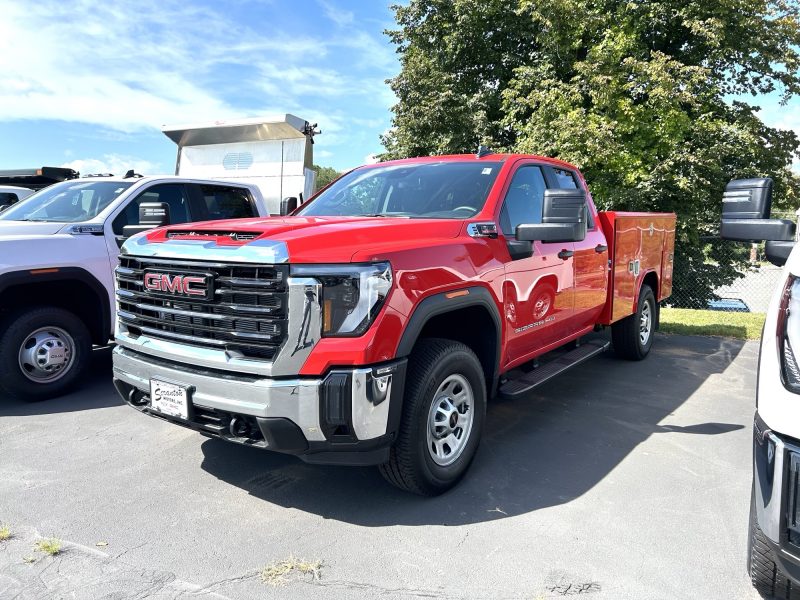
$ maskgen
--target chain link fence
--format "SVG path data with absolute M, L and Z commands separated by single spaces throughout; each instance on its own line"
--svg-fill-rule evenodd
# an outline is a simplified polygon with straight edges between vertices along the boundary
M 702 267 L 720 274 L 726 279 L 732 279 L 729 284 L 708 286 L 703 282 L 688 278 L 681 282 L 676 280 L 671 298 L 664 303 L 668 306 L 703 308 L 723 311 L 765 313 L 775 288 L 780 285 L 782 268 L 773 265 L 767 261 L 764 252 L 764 244 L 751 244 L 722 240 L 717 237 L 702 237 L 704 263 Z M 798 214 L 773 211 L 772 218 L 798 220 Z

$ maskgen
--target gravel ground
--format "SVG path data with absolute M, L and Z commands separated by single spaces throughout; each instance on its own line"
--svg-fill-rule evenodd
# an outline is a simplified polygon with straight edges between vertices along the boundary
M 659 336 L 649 359 L 637 364 L 602 356 L 540 388 L 525 401 L 490 403 L 484 442 L 464 483 L 435 500 L 412 497 L 387 486 L 374 469 L 309 466 L 293 458 L 219 442 L 140 414 L 122 404 L 111 387 L 109 350 L 96 352 L 94 370 L 81 391 L 57 400 L 32 405 L 0 398 L 0 521 L 10 525 L 14 537 L 0 544 L 0 598 L 171 598 L 337 598 L 447 598 L 538 599 L 587 594 L 596 599 L 756 599 L 745 574 L 746 527 L 751 474 L 750 455 L 757 344 L 724 339 Z M 33 547 L 42 536 L 62 539 L 62 552 L 51 558 Z M 264 582 L 260 572 L 291 558 L 282 581 Z

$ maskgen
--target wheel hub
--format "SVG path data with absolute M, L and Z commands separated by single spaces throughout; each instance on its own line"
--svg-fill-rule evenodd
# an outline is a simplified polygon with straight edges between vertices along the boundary
M 18 356 L 20 368 L 27 378 L 38 383 L 51 382 L 63 377 L 71 367 L 75 344 L 72 338 L 66 331 L 59 328 L 50 327 L 38 329 L 27 336 L 20 347 Z
M 473 420 L 474 395 L 469 383 L 462 375 L 454 374 L 445 379 L 436 391 L 428 416 L 427 443 L 429 453 L 434 462 L 441 466 L 447 466 L 455 462 L 462 453 L 470 436 Z
M 652 311 L 650 302 L 648 300 L 642 308 L 640 319 L 639 329 L 640 341 L 643 346 L 645 346 L 650 338 L 652 326 Z

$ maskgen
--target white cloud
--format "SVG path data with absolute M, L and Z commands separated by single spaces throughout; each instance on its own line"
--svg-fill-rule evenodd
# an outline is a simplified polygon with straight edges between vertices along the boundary
M 240 101 L 226 72 L 231 66 L 244 74 L 238 78 L 242 91 L 251 91 L 258 85 L 273 99 L 270 104 L 284 104 L 277 112 L 288 110 L 288 106 L 309 103 L 308 96 L 323 98 L 353 96 L 376 99 L 386 105 L 384 74 L 398 65 L 389 47 L 378 37 L 359 30 L 352 15 L 323 0 L 323 9 L 343 31 L 321 39 L 295 32 L 265 31 L 254 24 L 235 22 L 220 9 L 196 6 L 176 0 L 140 0 L 136 2 L 97 3 L 93 0 L 40 0 L 35 3 L 0 0 L 0 69 L 4 83 L 0 88 L 0 121 L 50 119 L 84 122 L 123 132 L 151 130 L 166 124 L 268 114 L 256 93 L 247 101 Z M 356 55 L 356 62 L 381 70 L 366 77 L 357 77 L 352 63 L 333 68 L 320 66 L 322 58 L 345 51 Z M 330 121 L 321 121 L 320 125 L 330 131 L 336 128 Z
M 379 157 L 375 154 L 370 154 L 366 156 L 365 156 L 363 160 L 364 164 L 375 164 L 379 162 Z
M 99 158 L 94 158 L 76 159 L 65 163 L 59 166 L 74 169 L 84 175 L 101 173 L 105 174 L 109 173 L 120 176 L 125 174 L 128 170 L 132 169 L 137 173 L 144 175 L 151 175 L 166 174 L 160 165 L 144 159 L 116 154 L 106 154 Z
M 322 7 L 326 17 L 338 25 L 343 26 L 349 25 L 353 23 L 355 17 L 353 12 L 343 10 L 327 0 L 318 0 L 318 4 Z

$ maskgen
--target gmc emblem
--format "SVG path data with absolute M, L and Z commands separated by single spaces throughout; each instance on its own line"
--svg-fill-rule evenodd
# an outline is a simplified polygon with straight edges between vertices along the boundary
M 176 275 L 154 272 L 145 272 L 143 284 L 145 289 L 150 292 L 167 294 L 172 295 L 183 295 L 197 297 L 207 298 L 210 291 L 207 284 L 208 276 L 204 275 Z

